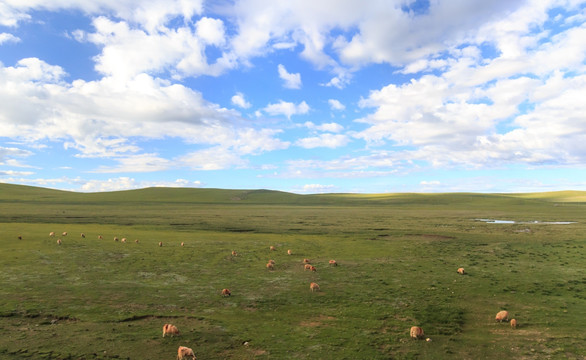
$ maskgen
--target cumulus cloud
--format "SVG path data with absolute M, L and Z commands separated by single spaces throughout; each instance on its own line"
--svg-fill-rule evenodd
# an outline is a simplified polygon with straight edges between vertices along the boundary
M 185 187 L 198 188 L 203 186 L 202 181 L 192 181 L 184 179 L 178 179 L 174 181 L 147 181 L 139 180 L 129 177 L 119 177 L 117 178 L 112 178 L 104 180 L 90 180 L 86 181 L 78 179 L 77 182 L 81 184 L 81 191 L 86 192 L 94 192 L 117 191 L 136 189 L 151 187 Z
M 318 125 L 317 125 L 309 121 L 302 124 L 309 129 L 327 132 L 332 132 L 337 133 L 341 132 L 344 128 L 342 125 L 334 122 L 329 123 L 325 123 Z
M 12 34 L 8 33 L 0 33 L 0 45 L 4 44 L 2 43 L 15 42 L 19 42 L 20 40 L 20 39 Z
M 337 111 L 341 111 L 345 110 L 346 107 L 338 100 L 334 99 L 329 99 L 328 101 L 328 105 L 329 103 L 331 109 Z
M 348 144 L 349 139 L 346 135 L 338 134 L 320 134 L 319 136 L 311 137 L 300 139 L 296 142 L 296 145 L 308 149 L 320 147 L 335 148 L 342 147 Z
M 306 184 L 297 192 L 304 193 L 323 193 L 332 192 L 336 187 L 333 185 L 312 184 L 311 184 Z
M 290 89 L 300 89 L 301 87 L 301 77 L 299 73 L 291 73 L 287 72 L 286 68 L 281 64 L 278 65 L 278 70 L 279 76 L 284 82 L 283 86 Z
M 6 104 L 0 110 L 0 131 L 4 136 L 17 137 L 30 144 L 46 141 L 62 141 L 66 149 L 78 150 L 78 157 L 115 157 L 121 166 L 99 170 L 112 172 L 125 170 L 130 171 L 158 171 L 169 167 L 169 161 L 144 152 L 134 139 L 150 139 L 175 138 L 187 144 L 194 143 L 236 149 L 239 154 L 256 154 L 289 145 L 276 138 L 280 130 L 263 129 L 257 130 L 250 127 L 236 112 L 205 101 L 200 93 L 178 84 L 173 84 L 145 74 L 139 74 L 131 79 L 121 81 L 113 76 L 94 81 L 76 80 L 69 84 L 63 80 L 65 73 L 62 68 L 48 64 L 36 58 L 22 59 L 15 67 L 5 67 L 0 64 L 0 103 Z M 303 103 L 292 107 L 294 113 L 308 112 L 308 106 Z
M 237 92 L 231 99 L 232 104 L 233 104 L 239 107 L 246 109 L 251 107 L 251 103 L 245 100 L 244 94 Z
M 180 0 L 152 0 L 147 2 L 134 0 L 98 0 L 94 1 L 76 0 L 49 1 L 45 0 L 31 0 L 27 1 L 15 0 L 5 0 L 0 5 L 0 24 L 6 24 L 10 26 L 16 26 L 18 22 L 30 18 L 27 12 L 38 9 L 52 11 L 71 9 L 76 9 L 89 15 L 93 15 L 106 13 L 137 25 L 150 32 L 155 32 L 166 24 L 170 20 L 178 16 L 182 17 L 185 21 L 189 21 L 194 15 L 201 14 L 203 10 L 203 0 L 184 1 Z
M 308 113 L 310 109 L 309 105 L 304 101 L 298 104 L 297 105 L 291 102 L 286 102 L 281 99 L 278 103 L 272 104 L 267 105 L 263 110 L 267 113 L 274 116 L 279 115 L 285 115 L 289 119 L 294 115 L 300 115 Z
M 14 147 L 9 147 L 11 148 L 0 146 L 0 165 L 4 165 L 9 162 L 13 160 L 14 157 L 27 157 L 33 154 L 32 153 L 32 152 L 18 148 Z

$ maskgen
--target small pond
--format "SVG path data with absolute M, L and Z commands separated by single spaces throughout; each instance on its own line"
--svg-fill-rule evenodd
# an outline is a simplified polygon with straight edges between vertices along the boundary
M 508 220 L 488 219 L 473 219 L 476 221 L 481 221 L 486 223 L 497 224 L 537 224 L 558 225 L 564 225 L 576 223 L 577 222 L 567 221 L 557 221 L 553 222 L 535 221 L 516 221 Z

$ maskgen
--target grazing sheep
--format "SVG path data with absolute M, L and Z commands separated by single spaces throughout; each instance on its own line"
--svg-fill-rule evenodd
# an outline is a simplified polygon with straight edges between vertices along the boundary
M 224 297 L 227 296 L 231 296 L 231 291 L 229 289 L 225 288 L 226 289 L 223 289 L 221 293 L 223 297 L 224 295 Z
M 179 346 L 178 351 L 177 360 L 182 360 L 190 358 L 193 360 L 196 360 L 196 357 L 192 349 L 187 347 L 181 346 Z
M 512 329 L 516 329 L 517 325 L 517 323 L 516 319 L 511 319 L 510 321 L 510 325 Z
M 126 243 L 127 239 L 126 238 L 122 238 L 121 241 L 122 243 Z
M 179 335 L 180 333 L 176 326 L 175 326 L 171 324 L 165 324 L 163 327 L 163 337 L 167 336 L 165 335 L 170 335 L 174 336 L 175 335 Z
M 102 240 L 103 238 L 103 236 L 102 235 L 98 235 L 98 240 Z
M 18 239 L 21 240 L 22 240 L 22 236 L 20 235 L 18 235 Z
M 60 239 L 58 239 L 57 242 L 58 245 L 61 245 L 62 244 L 62 240 Z
M 272 264 L 275 265 L 276 264 L 275 260 L 271 259 L 267 262 Z
M 310 269 L 312 272 L 316 272 L 317 270 L 315 266 L 311 266 Z
M 266 268 L 269 270 L 274 270 L 274 264 L 269 262 L 269 263 L 266 264 Z
M 237 253 L 234 249 L 231 253 L 232 256 L 237 256 Z
M 310 288 L 312 292 L 317 291 L 321 290 L 320 289 L 319 285 L 317 283 L 313 282 L 310 284 Z
M 81 238 L 85 238 L 86 237 L 84 233 L 81 233 L 80 237 L 81 235 Z
M 274 246 L 270 246 L 270 251 L 275 251 L 276 250 Z
M 336 266 L 338 265 L 336 261 L 337 260 L 329 260 L 329 265 L 332 266 Z
M 160 241 L 158 244 L 159 247 L 162 247 L 163 245 L 162 241 L 161 243 Z
M 508 321 L 508 317 L 509 315 L 508 311 L 502 310 L 504 311 L 500 311 L 496 314 L 495 321 L 500 322 L 504 321 Z
M 184 247 L 184 242 L 181 242 L 181 246 Z
M 309 259 L 305 259 L 304 258 L 303 263 L 308 264 L 310 263 L 310 260 Z
M 458 268 L 457 271 L 458 274 L 463 275 L 465 274 L 465 272 L 464 268 Z
M 135 243 L 138 244 L 139 242 L 139 240 L 137 239 L 135 239 Z
M 311 270 L 312 266 L 313 265 L 307 264 L 304 265 L 304 270 Z
M 410 334 L 411 338 L 417 339 L 421 339 L 424 338 L 424 332 L 422 328 L 417 326 L 413 326 L 410 330 Z
M 49 235 L 50 237 L 54 237 L 55 236 L 55 232 L 50 232 Z
M 287 250 L 287 254 L 290 255 L 292 255 L 292 251 L 291 250 Z
M 115 236 L 114 239 L 115 242 L 118 242 L 119 240 L 119 238 Z
M 63 232 L 62 235 L 63 236 L 67 236 L 68 233 L 67 232 Z

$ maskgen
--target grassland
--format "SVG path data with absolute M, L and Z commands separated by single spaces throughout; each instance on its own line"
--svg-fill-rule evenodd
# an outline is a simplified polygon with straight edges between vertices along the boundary
M 149 189 L 109 193 L 81 194 L 0 183 L 0 349 L 0 359 L 175 359 L 178 345 L 190 346 L 200 359 L 494 359 L 506 357 L 525 359 L 584 359 L 586 347 L 583 337 L 586 308 L 586 193 L 566 192 L 531 194 L 375 194 L 300 195 L 260 190 L 178 189 Z M 493 320 L 496 313 L 505 308 L 520 323 L 517 330 Z M 421 325 L 431 342 L 409 340 L 409 327 Z M 179 337 L 161 337 L 164 323 L 174 323 L 182 333 Z M 475 219 L 519 220 L 516 224 L 488 224 Z M 59 247 L 48 232 L 69 232 Z M 303 270 L 302 258 L 309 258 L 318 270 L 314 273 Z M 541 224 L 530 221 L 573 221 L 569 225 Z M 313 293 L 308 289 L 311 281 L 319 283 L 322 291 Z M 268 271 L 264 266 L 269 259 L 276 260 L 276 270 Z M 222 288 L 231 288 L 232 297 L 221 297 Z M 455 271 L 463 266 L 469 274 L 460 277 Z M 127 237 L 128 243 L 114 242 L 113 237 Z M 337 259 L 339 267 L 327 266 L 330 259 Z

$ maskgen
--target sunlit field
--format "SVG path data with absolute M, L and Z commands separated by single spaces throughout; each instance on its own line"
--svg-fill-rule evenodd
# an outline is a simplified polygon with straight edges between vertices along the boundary
M 583 332 L 586 315 L 586 193 L 578 192 L 527 194 L 458 194 L 300 195 L 268 191 L 159 188 L 109 193 L 81 194 L 4 184 L 0 184 L 0 348 L 1 359 L 176 359 L 178 346 L 192 347 L 198 359 L 499 359 L 583 359 L 586 349 Z M 507 322 L 497 323 L 494 316 L 503 309 L 519 323 L 515 330 Z M 163 337 L 162 328 L 167 322 L 176 325 L 181 334 Z M 426 334 L 422 340 L 410 339 L 410 327 L 421 326 Z M 304 270 L 303 259 L 309 259 L 316 271 Z M 508 220 L 516 223 L 488 223 L 477 219 Z M 319 283 L 320 291 L 311 292 L 310 282 Z M 266 263 L 275 259 L 275 270 L 267 270 Z M 220 295 L 223 288 L 231 289 L 231 296 Z M 464 267 L 466 275 L 457 274 L 458 267 Z M 338 266 L 329 266 L 329 260 L 336 260 Z

